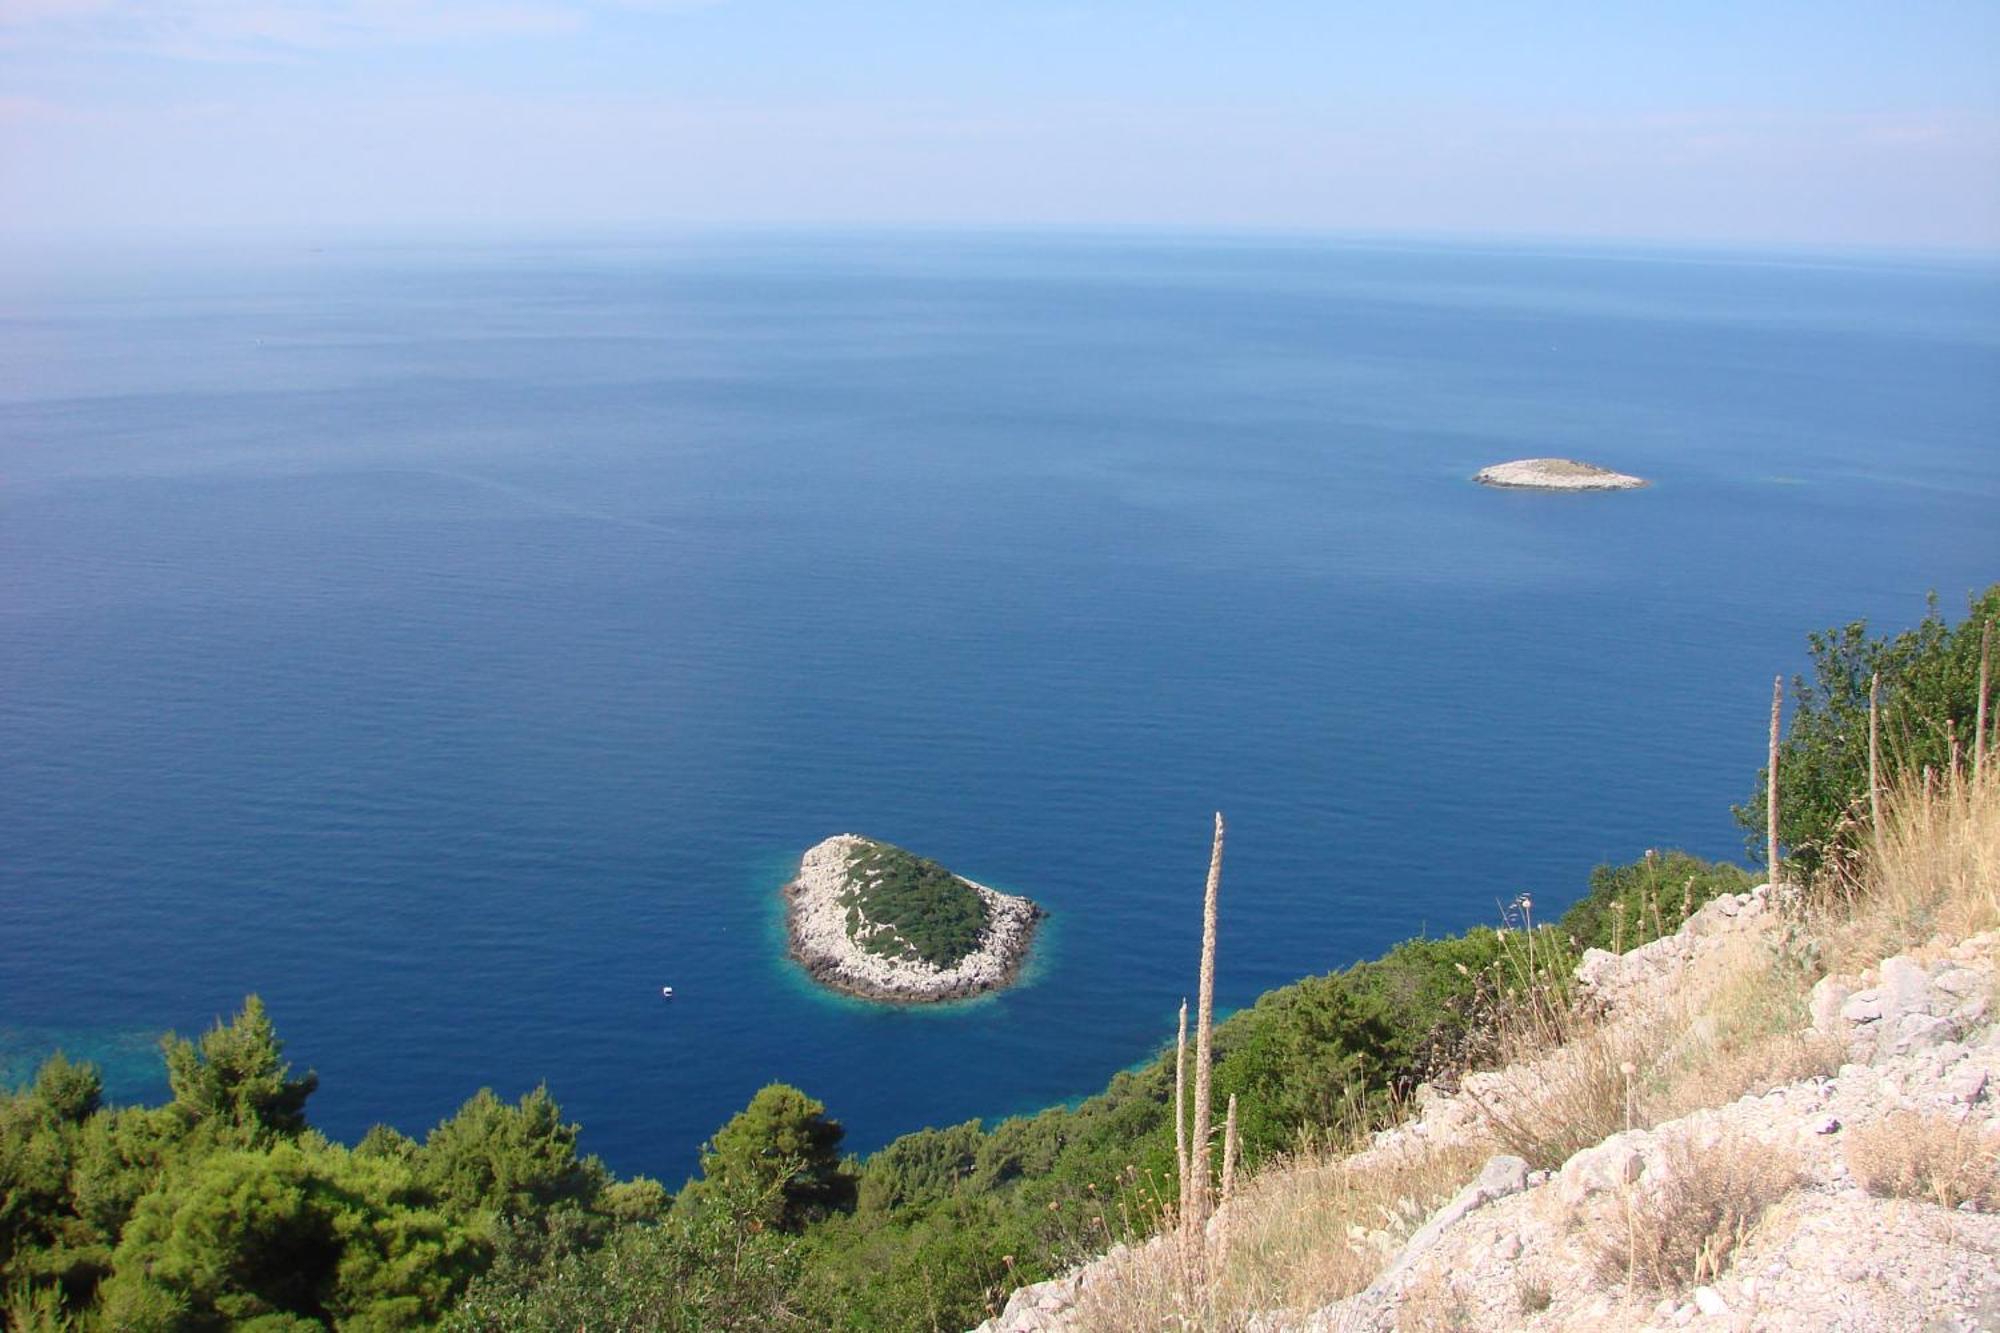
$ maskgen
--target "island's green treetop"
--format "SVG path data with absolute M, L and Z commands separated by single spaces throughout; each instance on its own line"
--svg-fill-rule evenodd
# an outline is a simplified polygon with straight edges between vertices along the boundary
M 850 854 L 848 872 L 850 889 L 840 900 L 849 908 L 849 935 L 869 951 L 891 958 L 920 959 L 938 967 L 950 967 L 978 948 L 987 920 L 986 904 L 977 891 L 942 865 L 886 843 L 866 841 Z

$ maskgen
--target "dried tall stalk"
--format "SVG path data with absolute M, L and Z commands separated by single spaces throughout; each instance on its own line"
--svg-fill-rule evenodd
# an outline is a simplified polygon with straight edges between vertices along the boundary
M 1212 1123 L 1211 1097 L 1213 1001 L 1218 895 L 1224 845 L 1225 826 L 1221 813 L 1216 812 L 1211 859 L 1205 890 L 1193 1093 L 1194 1101 L 1190 1142 L 1188 1207 L 1184 1219 L 1192 1235 L 1199 1235 L 1209 1213 L 1210 1197 L 1209 1170 Z
M 1993 623 L 1989 621 L 1982 627 L 1973 767 L 1973 774 L 1976 779 L 1981 776 L 1987 744 L 1990 653 Z
M 1775 676 L 1770 718 L 1767 779 L 1767 829 L 1769 881 L 1774 890 L 1779 884 L 1781 875 L 1778 832 L 1779 795 L 1778 790 L 1778 766 L 1783 690 L 1783 676 Z
M 1231 1093 L 1227 1106 L 1224 1134 L 1224 1151 L 1222 1171 L 1221 1200 L 1225 1204 L 1233 1197 L 1235 1176 L 1240 1146 L 1237 1125 L 1237 1094 Z
M 1179 1187 L 1179 1215 L 1185 1217 L 1188 1208 L 1189 1164 L 1187 1137 L 1185 1084 L 1187 1035 L 1187 1003 L 1184 998 L 1180 1007 L 1176 1049 L 1174 1119 L 1177 1172 Z
M 1237 1125 L 1237 1095 L 1232 1093 L 1228 1100 L 1224 1131 L 1222 1173 L 1220 1198 L 1221 1202 L 1215 1260 L 1213 1270 L 1218 1278 L 1225 1271 L 1230 1238 L 1231 1215 L 1229 1206 L 1234 1195 L 1235 1179 L 1240 1147 Z
M 1882 818 L 1880 800 L 1881 786 L 1879 772 L 1879 671 L 1871 676 L 1869 695 L 1868 740 L 1868 771 L 1871 836 L 1874 851 L 1878 864 L 1882 855 Z

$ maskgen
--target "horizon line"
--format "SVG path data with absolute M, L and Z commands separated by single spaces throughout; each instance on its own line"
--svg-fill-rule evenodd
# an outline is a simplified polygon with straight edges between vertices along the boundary
M 1748 237 L 1738 238 L 1460 230 L 1443 228 L 1367 229 L 1307 224 L 1133 221 L 869 219 L 578 219 L 557 221 L 479 219 L 345 220 L 327 223 L 298 220 L 0 225 L 0 241 L 57 248 L 184 244 L 209 239 L 319 240 L 335 244 L 367 244 L 406 239 L 434 242 L 454 236 L 473 243 L 549 244 L 661 238 L 692 238 L 917 235 L 960 238 L 1026 236 L 1047 238 L 1289 242 L 1357 248 L 1486 249 L 1509 251 L 1581 250 L 1609 257 L 1800 258 L 2000 265 L 2000 239 L 1991 244 L 1858 242 Z

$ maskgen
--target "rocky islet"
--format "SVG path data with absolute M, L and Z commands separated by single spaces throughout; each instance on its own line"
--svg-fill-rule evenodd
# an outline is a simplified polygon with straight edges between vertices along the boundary
M 855 888 L 853 865 L 856 853 L 882 844 L 851 834 L 838 834 L 823 841 L 804 853 L 795 879 L 784 887 L 791 953 L 818 983 L 861 998 L 897 1003 L 930 1003 L 968 998 L 1004 988 L 1016 980 L 1025 963 L 1043 910 L 1026 897 L 1004 894 L 959 876 L 954 877 L 981 896 L 986 918 L 976 948 L 946 967 L 915 957 L 890 957 L 863 946 L 850 926 L 851 897 Z M 868 921 L 864 912 L 858 923 L 863 931 L 896 924 Z
M 1576 460 L 1557 458 L 1533 458 L 1509 461 L 1489 466 L 1475 474 L 1474 480 L 1485 485 L 1499 488 L 1580 491 L 1635 489 L 1649 485 L 1645 479 Z

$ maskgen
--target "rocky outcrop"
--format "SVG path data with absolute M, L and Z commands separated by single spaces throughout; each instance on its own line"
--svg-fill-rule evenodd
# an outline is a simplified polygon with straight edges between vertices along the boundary
M 919 958 L 890 958 L 866 949 L 849 934 L 849 906 L 841 900 L 851 889 L 850 858 L 870 841 L 853 834 L 840 834 L 817 844 L 803 856 L 797 877 L 785 887 L 791 953 L 818 983 L 867 999 L 899 1003 L 925 1003 L 967 998 L 1011 985 L 1025 963 L 1042 909 L 1025 897 L 1004 894 L 960 877 L 955 877 L 981 896 L 987 917 L 976 948 L 951 966 L 940 967 Z
M 1976 965 L 1989 938 L 1981 936 L 1962 944 L 1929 964 L 1907 955 L 1893 956 L 1859 977 L 1826 977 L 1814 986 L 1809 1004 L 1815 1029 L 1839 1042 L 1851 1062 L 1865 1064 L 1883 1058 L 1956 1048 L 1967 1034 L 1987 1022 L 1994 996 L 1994 973 Z
M 1557 458 L 1536 458 L 1510 461 L 1490 466 L 1475 474 L 1475 481 L 1494 487 L 1554 490 L 1610 490 L 1639 488 L 1650 484 L 1644 479 L 1574 460 Z
M 2000 1330 L 2000 1214 L 1968 1202 L 1954 1208 L 1925 1197 L 1880 1197 L 1857 1179 L 1858 1143 L 1902 1133 L 1908 1118 L 1937 1126 L 1976 1153 L 1991 1153 L 2000 1133 L 2000 931 L 1892 957 L 1858 975 L 1824 978 L 1810 992 L 1810 1026 L 1798 1034 L 1816 1053 L 1811 1074 L 1584 1147 L 1550 1171 L 1502 1154 L 1397 1247 L 1367 1289 L 1318 1310 L 1266 1310 L 1243 1325 L 1260 1333 L 1361 1333 L 1434 1326 L 1476 1330 L 1776 1330 L 1780 1333 Z M 1729 975 L 1732 950 L 1771 950 L 1789 929 L 1778 895 L 1762 886 L 1709 902 L 1675 933 L 1622 955 L 1591 950 L 1578 967 L 1579 988 L 1610 1031 L 1622 1023 L 1658 1024 L 1685 992 Z M 1606 1244 L 1616 1251 L 1635 1211 L 1723 1162 L 1781 1162 L 1792 1182 L 1722 1263 L 1674 1292 L 1643 1292 L 1604 1274 Z M 1537 1062 L 1465 1076 L 1457 1092 L 1419 1089 L 1416 1117 L 1381 1133 L 1351 1166 L 1457 1144 L 1491 1143 L 1491 1115 L 1558 1073 L 1545 1066 L 1574 1057 L 1559 1047 Z M 1017 1291 L 989 1333 L 1081 1330 L 1078 1302 L 1146 1253 L 1141 1246 L 1119 1251 L 1058 1280 Z
M 1945 1333 L 2000 1328 L 2000 1214 L 1913 1198 L 1877 1198 L 1855 1177 L 1849 1142 L 1892 1116 L 1915 1114 L 1955 1128 L 1971 1146 L 2000 1135 L 2000 1031 L 1988 1021 L 2000 936 L 1974 936 L 1929 962 L 1897 957 L 1858 979 L 1824 981 L 1814 998 L 1815 1030 L 1844 1047 L 1850 1058 L 1833 1073 L 1808 1077 L 1646 1129 L 1630 1129 L 1576 1153 L 1553 1172 L 1530 1174 L 1527 1188 L 1478 1209 L 1442 1212 L 1405 1249 L 1366 1292 L 1307 1315 L 1275 1315 L 1260 1326 L 1270 1330 L 1389 1330 L 1406 1326 L 1414 1309 L 1449 1309 L 1461 1328 L 1562 1330 L 1707 1328 L 1795 1333 L 1921 1329 Z M 1725 1143 L 1795 1165 L 1798 1183 L 1745 1238 L 1722 1269 L 1681 1291 L 1640 1295 L 1600 1275 L 1603 1236 L 1619 1236 L 1631 1209 L 1669 1189 L 1701 1149 Z

